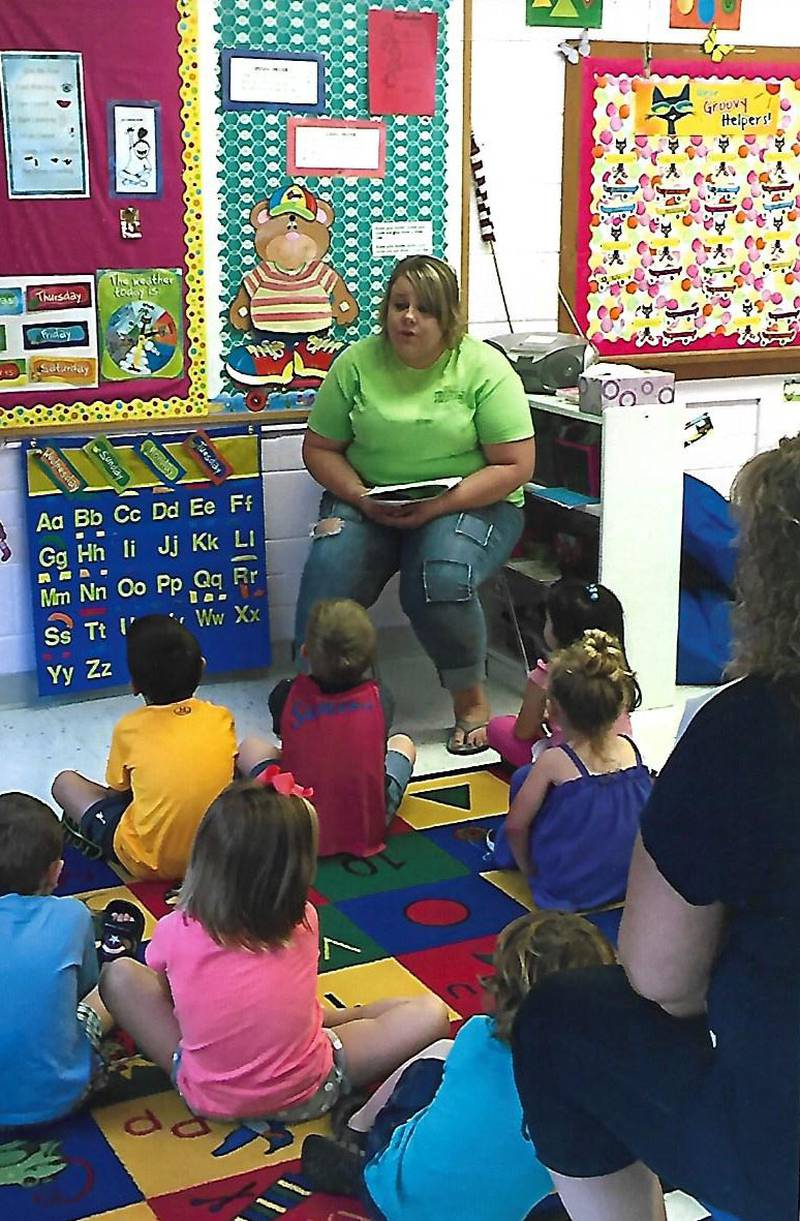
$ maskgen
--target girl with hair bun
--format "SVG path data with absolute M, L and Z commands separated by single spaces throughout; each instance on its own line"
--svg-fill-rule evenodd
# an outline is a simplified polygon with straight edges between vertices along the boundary
M 557 720 L 564 734 L 561 744 L 544 752 L 525 777 L 511 786 L 511 810 L 498 832 L 493 849 L 493 865 L 498 868 L 517 867 L 528 876 L 532 894 L 538 907 L 574 911 L 603 905 L 623 897 L 632 852 L 642 810 L 651 791 L 652 780 L 632 739 L 616 732 L 617 718 L 634 702 L 635 680 L 618 639 L 601 630 L 588 630 L 576 642 L 551 656 L 548 677 L 550 715 Z

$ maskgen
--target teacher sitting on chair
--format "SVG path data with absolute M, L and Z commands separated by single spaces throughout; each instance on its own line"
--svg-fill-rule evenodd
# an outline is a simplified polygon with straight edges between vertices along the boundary
M 302 644 L 309 609 L 319 599 L 349 597 L 370 608 L 393 573 L 400 571 L 400 602 L 453 701 L 455 723 L 447 743 L 451 754 L 471 754 L 485 749 L 489 708 L 485 685 L 487 641 L 485 619 L 478 595 L 479 586 L 507 560 L 522 530 L 523 484 L 531 478 L 535 454 L 531 416 L 520 379 L 500 352 L 465 334 L 455 274 L 445 262 L 429 256 L 414 256 L 401 260 L 393 270 L 379 311 L 381 334 L 357 341 L 334 362 L 312 409 L 303 446 L 304 464 L 325 490 L 296 605 L 296 641 Z M 403 507 L 385 505 L 364 495 L 372 487 L 452 477 L 461 477 L 459 484 L 438 497 Z

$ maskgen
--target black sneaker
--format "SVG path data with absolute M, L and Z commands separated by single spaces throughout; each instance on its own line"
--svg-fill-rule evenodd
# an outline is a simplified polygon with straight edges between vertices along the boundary
M 362 1191 L 364 1157 L 323 1136 L 313 1134 L 306 1137 L 303 1143 L 301 1155 L 302 1173 L 314 1189 L 330 1194 L 359 1197 Z

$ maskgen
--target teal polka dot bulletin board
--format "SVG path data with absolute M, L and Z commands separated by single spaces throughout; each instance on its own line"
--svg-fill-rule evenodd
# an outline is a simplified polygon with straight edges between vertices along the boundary
M 339 275 L 358 306 L 359 316 L 349 327 L 333 326 L 329 332 L 332 339 L 348 342 L 374 332 L 378 305 L 394 256 L 372 258 L 372 226 L 377 222 L 431 222 L 434 254 L 447 254 L 448 212 L 460 204 L 460 182 L 447 182 L 449 118 L 447 111 L 448 49 L 448 14 L 456 0 L 432 0 L 386 5 L 397 11 L 426 11 L 439 16 L 434 116 L 370 115 L 368 108 L 368 11 L 381 5 L 375 0 L 250 0 L 217 0 L 217 63 L 224 49 L 321 55 L 324 65 L 324 118 L 348 120 L 378 119 L 386 125 L 385 177 L 298 176 L 294 180 L 334 209 L 329 249 L 323 260 Z M 293 109 L 225 109 L 218 77 L 220 306 L 223 376 L 226 392 L 260 385 L 255 365 L 272 367 L 274 378 L 270 391 L 304 385 L 296 359 L 294 370 L 286 373 L 265 346 L 241 367 L 231 368 L 231 350 L 253 340 L 232 328 L 228 314 L 246 275 L 260 264 L 249 219 L 253 206 L 293 180 L 287 169 L 287 124 Z M 303 406 L 303 402 L 287 402 L 286 406 Z

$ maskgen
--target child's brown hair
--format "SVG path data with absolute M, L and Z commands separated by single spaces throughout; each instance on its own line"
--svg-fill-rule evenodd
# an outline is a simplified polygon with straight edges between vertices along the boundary
M 548 693 L 558 704 L 571 726 L 591 739 L 607 730 L 623 712 L 631 708 L 634 702 L 635 686 L 634 676 L 628 667 L 624 651 L 616 638 L 599 629 L 591 629 L 584 632 L 580 639 L 553 654 L 548 665 Z
M 502 930 L 498 937 L 493 957 L 495 974 L 482 980 L 485 991 L 494 998 L 494 1036 L 501 1041 L 509 1043 L 514 1019 L 520 1006 L 534 985 L 548 975 L 567 969 L 612 964 L 616 961 L 613 947 L 601 932 L 587 920 L 573 913 L 532 912 L 515 920 Z
M 376 631 L 366 611 L 355 601 L 348 599 L 331 599 L 316 602 L 311 609 L 306 630 L 305 645 L 312 676 L 324 683 L 344 688 L 358 684 L 374 663 L 376 647 Z
M 198 828 L 179 902 L 180 908 L 200 922 L 211 937 L 220 944 L 235 945 L 251 949 L 276 948 L 287 943 L 293 930 L 304 918 L 308 892 L 315 871 L 317 850 L 317 821 L 314 809 L 303 797 L 281 794 L 255 780 L 231 783 L 210 806 Z
M 63 826 L 57 815 L 44 803 L 35 797 L 18 792 L 10 792 L 0 795 L 0 896 L 11 893 L 30 895 L 39 893 L 50 866 L 62 856 L 64 837 Z

